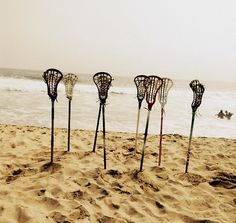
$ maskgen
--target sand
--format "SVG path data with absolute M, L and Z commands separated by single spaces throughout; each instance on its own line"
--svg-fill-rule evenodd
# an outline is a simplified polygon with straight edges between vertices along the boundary
M 130 133 L 107 132 L 107 170 L 103 169 L 102 135 L 99 131 L 98 140 L 98 146 L 94 154 L 92 151 L 94 132 L 85 130 L 71 130 L 71 152 L 66 152 L 67 142 L 67 134 L 66 129 L 55 129 L 55 150 L 54 157 L 55 163 L 51 166 L 46 165 L 50 160 L 50 129 L 37 127 L 26 126 L 0 125 L 1 136 L 0 141 L 0 223 L 41 223 L 48 222 L 67 223 L 71 222 L 130 223 L 184 222 L 191 223 L 236 222 L 236 140 L 220 138 L 209 138 L 199 137 L 192 140 L 192 154 L 190 158 L 189 173 L 184 175 L 188 138 L 180 135 L 163 135 L 163 154 L 161 167 L 157 167 L 159 136 L 149 135 L 145 152 L 144 167 L 143 172 L 139 172 L 141 150 L 143 142 L 140 134 L 138 153 L 134 154 L 134 134 Z

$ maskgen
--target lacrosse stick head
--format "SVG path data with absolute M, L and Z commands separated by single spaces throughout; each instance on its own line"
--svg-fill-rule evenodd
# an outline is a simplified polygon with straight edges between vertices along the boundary
M 139 104 L 139 109 L 141 106 L 141 104 L 144 98 L 146 93 L 145 82 L 145 81 L 147 77 L 146 75 L 139 75 L 134 78 L 134 82 L 136 86 L 137 90 L 137 97 Z
M 158 99 L 162 107 L 164 107 L 167 102 L 168 93 L 171 88 L 173 85 L 173 81 L 171 79 L 167 78 L 162 78 L 162 85 L 158 93 Z
M 63 80 L 65 86 L 66 96 L 69 100 L 72 100 L 73 93 L 73 89 L 78 80 L 78 78 L 75 74 L 71 73 L 67 73 L 69 74 L 64 75 Z
M 47 83 L 47 88 L 48 94 L 52 101 L 55 101 L 57 97 L 57 87 L 59 83 L 63 76 L 63 75 L 59 70 L 52 68 L 50 68 L 44 72 L 43 77 L 44 78 L 46 85 Z
M 191 105 L 193 113 L 194 112 L 197 110 L 201 103 L 203 94 L 205 90 L 204 86 L 198 81 L 200 80 L 195 80 L 191 81 L 189 85 L 193 92 L 193 101 Z
M 108 96 L 108 91 L 111 84 L 112 78 L 110 74 L 105 72 L 98 72 L 93 76 L 93 80 L 97 87 L 100 101 L 101 103 L 105 104 L 106 100 Z
M 158 92 L 158 91 L 162 85 L 162 78 L 158 77 L 159 76 L 152 75 L 147 77 L 145 82 L 146 92 L 146 101 L 148 104 L 148 110 L 151 110 L 156 100 L 156 96 Z

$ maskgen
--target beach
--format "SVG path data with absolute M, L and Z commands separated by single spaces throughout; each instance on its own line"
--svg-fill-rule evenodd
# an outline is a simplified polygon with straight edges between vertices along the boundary
M 236 1 L 160 1 L 138 1 L 134 0 L 116 1 L 103 0 L 99 1 L 65 0 L 56 1 L 24 0 L 22 1 L 2 1 L 0 12 L 1 35 L 0 48 L 0 223 L 236 223 L 236 38 Z
M 19 125 L 11 125 L 1 124 L 0 153 L 0 223 L 39 223 L 97 222 L 104 223 L 175 222 L 198 223 L 202 222 L 215 223 L 227 222 L 232 223 L 236 222 L 236 156 L 235 152 L 236 140 L 232 139 L 207 137 L 193 137 L 191 154 L 188 174 L 184 174 L 188 141 L 188 137 L 177 134 L 164 134 L 163 139 L 163 152 L 161 168 L 157 166 L 159 136 L 154 134 L 148 135 L 144 161 L 143 171 L 139 172 L 141 153 L 143 142 L 143 133 L 139 134 L 138 149 L 137 155 L 134 152 L 135 134 L 124 132 L 107 132 L 106 136 L 107 154 L 107 169 L 103 170 L 103 163 L 102 132 L 98 133 L 97 149 L 94 154 L 92 150 L 94 137 L 94 131 L 73 129 L 71 133 L 71 152 L 67 152 L 67 130 L 63 128 L 55 128 L 54 165 L 46 165 L 50 160 L 50 129 L 46 127 L 38 127 Z

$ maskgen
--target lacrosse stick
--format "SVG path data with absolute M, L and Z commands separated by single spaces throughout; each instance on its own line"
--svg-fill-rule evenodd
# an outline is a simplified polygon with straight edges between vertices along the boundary
M 160 134 L 159 151 L 159 158 L 158 163 L 159 167 L 161 164 L 162 146 L 162 139 L 163 125 L 163 121 L 164 107 L 167 102 L 167 99 L 168 93 L 170 89 L 173 85 L 173 81 L 171 79 L 167 78 L 162 78 L 162 80 L 163 82 L 158 94 L 158 98 L 161 105 L 161 119 Z
M 158 91 L 160 88 L 162 84 L 162 80 L 160 77 L 156 76 L 148 76 L 146 80 L 145 79 L 146 97 L 146 101 L 148 105 L 148 112 L 146 124 L 144 138 L 144 142 L 142 152 L 142 154 L 140 166 L 140 172 L 142 172 L 142 168 L 144 159 L 144 149 L 145 149 L 148 132 L 149 120 L 150 116 L 150 112 L 156 100 L 156 96 Z
M 65 86 L 66 96 L 67 97 L 69 101 L 68 112 L 68 145 L 67 150 L 69 153 L 70 149 L 70 131 L 71 115 L 71 102 L 73 93 L 73 89 L 75 85 L 78 80 L 78 78 L 75 74 L 69 73 L 65 75 L 64 74 L 63 81 Z
M 101 112 L 102 109 L 103 127 L 103 142 L 104 160 L 104 169 L 106 169 L 106 154 L 105 135 L 105 105 L 108 94 L 108 91 L 111 84 L 112 79 L 111 75 L 105 72 L 98 72 L 100 73 L 96 73 L 93 77 L 93 80 L 97 87 L 100 101 L 98 116 L 97 122 L 95 135 L 93 148 L 93 152 L 95 152 L 96 144 L 97 140 L 97 136 Z
M 185 172 L 186 174 L 188 171 L 189 161 L 190 157 L 190 153 L 191 153 L 190 149 L 192 138 L 193 129 L 195 116 L 197 110 L 201 103 L 203 94 L 205 90 L 204 86 L 197 80 L 192 80 L 190 84 L 190 88 L 192 89 L 193 93 L 193 100 L 191 105 L 192 109 L 192 117 L 190 133 L 188 148 L 187 154 L 187 158 Z
M 63 76 L 63 75 L 60 71 L 56 69 L 50 68 L 44 72 L 43 77 L 47 86 L 47 88 L 48 94 L 51 99 L 52 104 L 51 113 L 51 159 L 50 164 L 54 163 L 53 162 L 53 158 L 54 140 L 54 101 L 56 100 L 57 96 L 57 87 L 59 83 Z
M 145 96 L 146 89 L 145 88 L 145 79 L 148 77 L 144 75 L 139 75 L 135 77 L 134 80 L 137 90 L 138 107 L 138 111 L 137 122 L 136 130 L 135 147 L 135 154 L 137 150 L 137 142 L 139 126 L 140 113 L 141 107 L 142 102 Z

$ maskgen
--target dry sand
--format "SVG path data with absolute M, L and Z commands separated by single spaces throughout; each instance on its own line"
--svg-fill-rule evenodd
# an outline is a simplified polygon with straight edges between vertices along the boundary
M 191 223 L 236 222 L 236 140 L 220 138 L 193 138 L 189 169 L 189 174 L 184 174 L 188 138 L 180 135 L 164 135 L 163 140 L 163 148 L 162 167 L 157 167 L 158 136 L 150 135 L 148 139 L 144 163 L 144 170 L 141 174 L 137 172 L 140 165 L 140 152 L 143 141 L 139 140 L 139 153 L 134 155 L 134 134 L 128 133 L 107 132 L 107 170 L 103 170 L 102 134 L 99 132 L 97 153 L 92 153 L 94 131 L 73 130 L 71 136 L 71 153 L 66 152 L 67 140 L 66 129 L 55 129 L 55 164 L 49 167 L 45 165 L 50 159 L 50 129 L 37 127 L 0 125 L 0 223 L 38 223 L 51 222 L 66 223 L 73 222 L 128 223 L 186 222 Z

